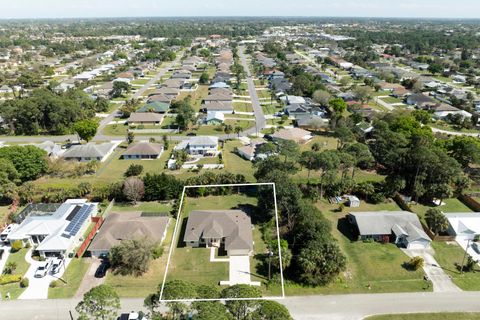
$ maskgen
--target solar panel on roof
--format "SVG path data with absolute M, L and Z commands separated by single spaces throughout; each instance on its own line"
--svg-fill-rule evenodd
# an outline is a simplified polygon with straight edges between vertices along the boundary
M 65 232 L 68 232 L 70 236 L 75 236 L 81 228 L 84 223 L 89 216 L 93 208 L 93 205 L 82 205 L 71 221 L 65 230 Z

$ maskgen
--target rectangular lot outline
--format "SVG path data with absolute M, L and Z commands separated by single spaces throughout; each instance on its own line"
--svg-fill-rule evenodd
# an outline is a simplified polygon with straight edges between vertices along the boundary
M 267 183 L 255 183 L 233 184 L 200 185 L 184 186 L 181 197 L 175 225 L 170 246 L 166 265 L 162 285 L 160 290 L 159 303 L 178 302 L 214 301 L 228 301 L 251 300 L 280 300 L 285 298 L 285 293 L 283 271 L 281 250 L 280 237 L 279 220 L 277 203 L 275 183 L 271 182 Z M 280 273 L 281 287 L 282 295 L 280 296 L 253 298 L 247 298 L 201 299 L 162 299 L 167 277 L 169 267 L 175 244 L 175 241 L 180 223 L 181 214 L 186 190 L 195 188 L 218 187 L 241 187 L 244 186 L 272 186 L 274 199 L 275 220 L 277 232 L 277 240 L 279 257 Z

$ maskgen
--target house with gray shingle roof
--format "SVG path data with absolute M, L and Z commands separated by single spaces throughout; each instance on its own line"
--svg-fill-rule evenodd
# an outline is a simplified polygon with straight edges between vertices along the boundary
M 106 143 L 96 144 L 91 142 L 84 145 L 74 145 L 68 149 L 64 154 L 63 152 L 62 158 L 66 160 L 72 160 L 82 162 L 86 162 L 90 161 L 95 160 L 102 162 L 106 160 L 113 152 L 117 144 L 115 143 Z
M 141 212 L 122 212 L 120 213 L 110 213 L 93 240 L 88 249 L 91 252 L 92 256 L 99 257 L 108 253 L 111 248 L 124 240 L 128 240 L 145 238 L 160 243 L 165 239 L 170 219 L 168 216 L 151 215 L 146 215 Z
M 140 142 L 137 143 L 133 143 L 128 146 L 127 150 L 123 153 L 122 158 L 131 160 L 140 159 L 156 159 L 160 157 L 164 150 L 164 146 L 158 143 Z
M 213 210 L 211 211 L 193 211 L 189 214 L 183 240 L 187 246 L 196 247 L 204 246 L 209 247 L 219 247 L 224 246 L 225 250 L 229 256 L 250 255 L 253 253 L 253 248 L 252 225 L 250 217 L 244 211 L 238 210 Z
M 417 215 L 413 213 L 405 211 L 379 211 L 377 212 L 350 212 L 348 218 L 349 222 L 357 227 L 359 234 L 359 238 L 363 240 L 372 239 L 376 241 L 387 242 L 393 242 L 399 246 L 409 249 L 424 249 L 430 246 L 431 240 L 424 230 Z

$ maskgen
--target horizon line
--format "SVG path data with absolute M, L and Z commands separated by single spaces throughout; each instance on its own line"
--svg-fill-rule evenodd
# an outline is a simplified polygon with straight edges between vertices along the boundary
M 87 17 L 89 16 L 69 17 L 16 17 L 0 17 L 0 21 L 11 21 L 34 20 L 83 20 L 106 19 L 166 19 L 164 18 L 173 19 L 185 19 L 220 18 L 261 18 L 280 19 L 284 18 L 307 19 L 387 19 L 400 20 L 404 19 L 419 20 L 453 20 L 451 21 L 459 20 L 480 21 L 480 18 L 462 17 L 431 17 L 401 16 L 397 17 L 393 16 L 321 16 L 294 15 L 290 16 L 284 15 L 275 15 L 271 16 L 265 15 L 216 15 L 208 16 L 204 15 L 194 16 L 187 15 L 183 16 L 175 16 L 170 16 L 95 16 Z

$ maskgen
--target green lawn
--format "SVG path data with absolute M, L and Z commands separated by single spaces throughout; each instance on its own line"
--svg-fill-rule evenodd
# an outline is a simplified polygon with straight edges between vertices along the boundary
M 9 212 L 10 205 L 6 205 L 8 206 L 0 206 L 0 225 L 4 226 L 3 225 L 7 218 L 10 211 Z
M 246 160 L 235 153 L 234 152 L 234 148 L 244 146 L 241 142 L 235 140 L 233 141 L 227 141 L 224 146 L 223 153 L 223 158 L 226 171 L 236 174 L 243 174 L 249 182 L 255 182 L 256 180 L 253 175 L 254 174 L 254 170 L 252 162 Z
M 438 121 L 429 125 L 430 127 L 435 128 L 442 130 L 454 132 L 477 133 L 480 133 L 480 130 L 474 129 L 459 128 L 459 127 L 452 125 L 443 121 Z
M 253 108 L 251 103 L 243 102 L 233 102 L 233 106 L 235 111 L 242 112 L 253 112 Z
M 172 128 L 169 126 L 176 126 L 176 117 L 172 117 L 168 116 L 169 117 L 164 117 L 164 118 L 161 125 L 161 129 L 168 129 Z
M 85 274 L 90 266 L 86 259 L 82 258 L 74 258 L 69 264 L 65 272 L 62 277 L 62 280 L 57 280 L 58 286 L 54 288 L 49 288 L 48 295 L 48 299 L 55 299 L 72 298 L 77 291 Z
M 30 265 L 25 259 L 25 255 L 26 255 L 29 249 L 28 248 L 24 248 L 16 252 L 10 254 L 6 263 L 10 263 L 11 262 L 16 263 L 17 267 L 14 274 L 24 275 L 27 271 Z M 0 294 L 3 300 L 8 291 L 10 293 L 11 299 L 16 299 L 25 289 L 20 287 L 19 283 L 10 283 L 12 284 L 0 285 Z
M 414 314 L 408 314 L 390 315 L 372 316 L 365 319 L 366 320 L 449 320 L 453 319 L 458 320 L 476 320 L 480 319 L 480 313 L 418 313 Z
M 424 291 L 426 284 L 423 278 L 423 271 L 409 271 L 402 267 L 403 263 L 409 260 L 408 256 L 393 244 L 368 243 L 361 241 L 352 241 L 350 227 L 345 219 L 346 211 L 360 211 L 369 210 L 373 211 L 386 210 L 399 210 L 398 206 L 392 201 L 378 205 L 373 205 L 362 202 L 361 208 L 346 208 L 344 213 L 333 212 L 338 206 L 319 201 L 318 206 L 332 225 L 332 234 L 336 239 L 347 259 L 347 270 L 339 276 L 337 280 L 327 286 L 314 288 L 305 287 L 287 282 L 286 289 L 287 295 L 321 294 L 331 294 L 397 292 Z M 372 286 L 370 291 L 368 285 Z
M 386 98 L 382 98 L 380 99 L 387 103 L 391 104 L 398 103 L 402 103 L 402 100 L 399 99 L 394 97 L 384 97 Z
M 128 126 L 123 124 L 109 124 L 104 127 L 103 132 L 104 135 L 117 135 L 126 137 L 127 133 Z
M 170 212 L 172 209 L 172 205 L 169 203 L 162 203 L 153 201 L 151 202 L 139 202 L 135 205 L 128 203 L 123 203 L 119 202 L 115 203 L 110 212 L 129 212 L 133 211 L 152 212 Z
M 131 81 L 131 84 L 134 85 L 143 85 L 147 84 L 150 80 L 151 79 L 138 79 Z
M 446 273 L 450 275 L 454 283 L 463 290 L 472 291 L 476 291 L 480 290 L 480 267 L 477 265 L 474 272 L 461 274 L 457 266 L 461 266 L 463 259 L 465 255 L 465 251 L 455 242 L 432 242 L 432 246 L 435 251 L 435 257 L 437 261 Z
M 283 105 L 281 105 L 275 102 L 272 104 L 271 105 L 269 100 L 268 103 L 261 103 L 261 105 L 263 112 L 267 115 L 272 115 L 283 110 Z
M 423 221 L 427 211 L 430 209 L 436 208 L 446 213 L 459 212 L 473 212 L 459 200 L 456 198 L 444 199 L 443 201 L 445 204 L 441 206 L 436 206 L 433 204 L 413 204 L 409 206 Z

